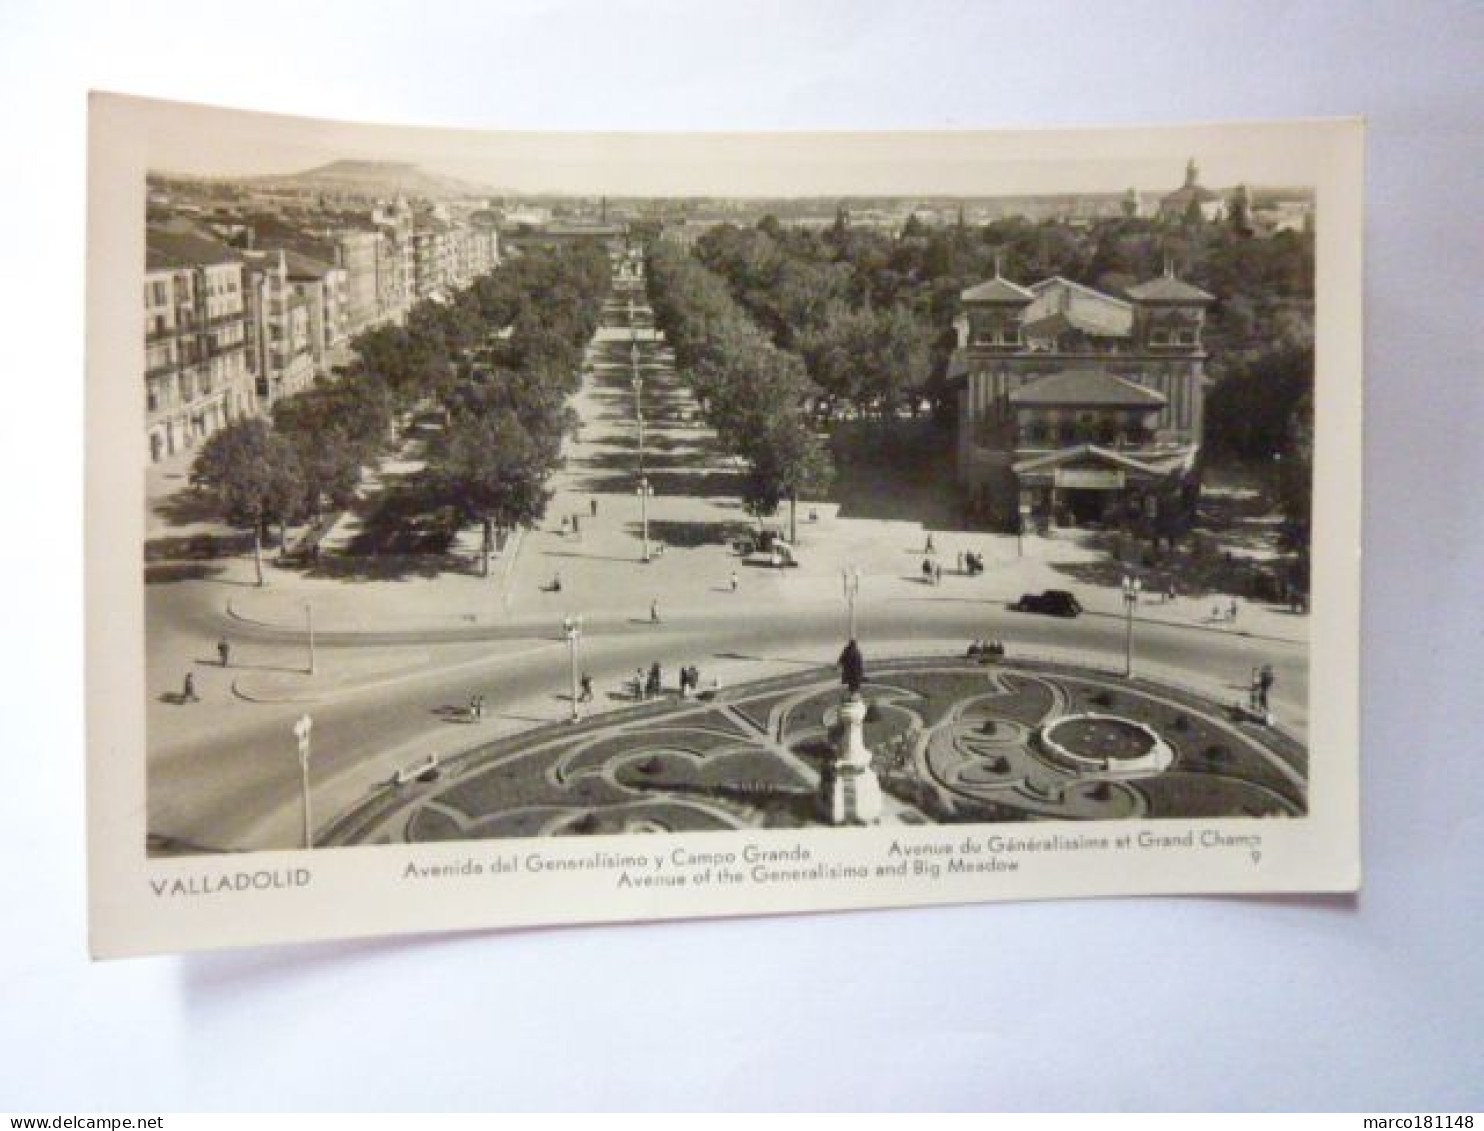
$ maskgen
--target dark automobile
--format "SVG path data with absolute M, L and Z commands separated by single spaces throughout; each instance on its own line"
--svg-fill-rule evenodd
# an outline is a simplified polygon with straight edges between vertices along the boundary
M 1012 611 L 1036 613 L 1069 618 L 1078 616 L 1083 610 L 1081 604 L 1071 592 L 1063 590 L 1048 590 L 1038 594 L 1024 594 L 1020 599 L 1009 606 Z

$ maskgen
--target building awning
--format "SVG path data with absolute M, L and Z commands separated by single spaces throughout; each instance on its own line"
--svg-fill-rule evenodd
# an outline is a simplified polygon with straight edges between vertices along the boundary
M 1111 477 L 1101 473 L 1116 472 L 1120 477 L 1119 489 L 1129 482 L 1160 480 L 1169 474 L 1188 470 L 1192 464 L 1196 449 L 1192 444 L 1156 451 L 1141 450 L 1134 454 L 1090 444 L 1080 444 L 1074 446 L 1021 459 L 1011 465 L 1011 470 L 1023 480 L 1069 487 L 1083 486 L 1089 489 L 1110 489 Z

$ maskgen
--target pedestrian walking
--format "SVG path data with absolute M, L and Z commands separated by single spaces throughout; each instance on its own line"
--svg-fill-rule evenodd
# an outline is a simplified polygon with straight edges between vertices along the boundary
M 924 582 L 932 584 L 932 562 L 925 558 L 922 564 L 922 571 Z
M 583 703 L 587 703 L 592 701 L 594 697 L 593 681 L 591 676 L 584 672 L 580 678 L 580 687 L 579 702 Z
M 196 693 L 194 677 L 193 673 L 187 672 L 184 677 L 182 694 L 181 695 L 181 702 L 200 702 Z
M 1261 711 L 1266 715 L 1269 708 L 1269 697 L 1271 689 L 1275 681 L 1275 675 L 1271 664 L 1264 664 L 1259 670 L 1257 679 L 1259 703 Z
M 590 517 L 594 519 L 598 516 L 598 501 L 595 497 L 590 500 Z
M 737 573 L 734 569 L 730 575 L 730 588 L 733 593 L 737 593 L 739 586 L 739 578 Z
M 661 618 L 658 599 L 651 601 L 650 610 L 650 623 L 657 625 L 661 623 Z
M 1228 621 L 1234 625 L 1238 616 L 1238 602 L 1236 598 L 1232 598 L 1229 605 L 1228 612 Z
M 936 553 L 934 541 L 931 532 L 927 534 L 923 553 L 931 555 Z
M 551 592 L 562 592 L 562 581 L 559 571 L 554 573 L 550 588 Z
M 646 675 L 642 666 L 635 669 L 634 681 L 635 697 L 638 701 L 643 702 L 646 698 Z
M 935 586 L 941 585 L 942 573 L 942 567 L 940 563 L 935 562 L 933 566 L 934 574 L 934 582 Z
M 221 667 L 226 668 L 229 666 L 231 649 L 229 641 L 224 637 L 218 641 L 217 648 Z
M 663 693 L 662 670 L 659 662 L 655 660 L 650 667 L 646 684 L 646 693 L 653 697 L 658 697 Z

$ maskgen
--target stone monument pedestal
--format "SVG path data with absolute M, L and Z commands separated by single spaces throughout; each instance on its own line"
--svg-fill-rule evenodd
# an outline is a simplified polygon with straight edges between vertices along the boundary
M 879 821 L 883 807 L 880 784 L 871 766 L 871 755 L 863 740 L 863 725 L 868 708 L 858 693 L 852 693 L 842 705 L 838 713 L 841 730 L 834 761 L 826 768 L 821 780 L 821 802 L 827 819 L 832 825 L 873 824 Z

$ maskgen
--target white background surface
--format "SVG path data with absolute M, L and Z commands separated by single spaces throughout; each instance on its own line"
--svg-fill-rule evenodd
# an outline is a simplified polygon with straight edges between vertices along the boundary
M 1484 6 L 1466 3 L 685 3 L 91 4 L 12 0 L 0 8 L 0 118 L 5 148 L 0 441 L 7 515 L 0 567 L 5 717 L 0 803 L 0 1109 L 36 1111 L 589 1107 L 1330 1108 L 1444 1112 L 1484 1105 L 1484 913 L 1481 719 L 1484 360 L 1480 323 L 1484 201 Z M 85 92 L 89 87 L 330 117 L 484 127 L 590 128 L 899 127 L 1085 124 L 1365 113 L 1369 118 L 1364 786 L 1366 887 L 1359 899 L 1177 899 L 1093 901 L 408 939 L 89 965 L 85 954 L 82 766 L 81 453 Z

